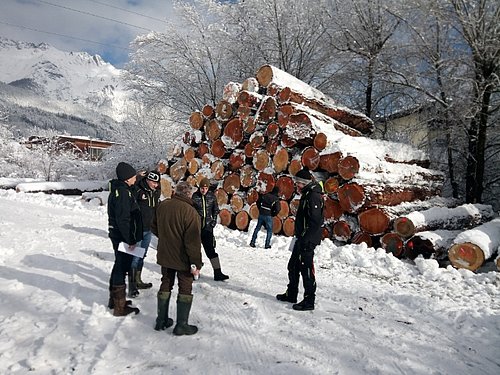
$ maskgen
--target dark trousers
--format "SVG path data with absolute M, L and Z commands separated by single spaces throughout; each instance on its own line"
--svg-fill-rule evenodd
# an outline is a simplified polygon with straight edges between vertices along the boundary
M 192 293 L 193 275 L 188 271 L 180 271 L 165 267 L 161 267 L 161 271 L 162 275 L 160 289 L 161 292 L 171 292 L 173 288 L 175 281 L 175 277 L 177 274 L 178 284 L 178 294 L 191 295 Z
M 213 230 L 202 229 L 201 234 L 201 240 L 206 256 L 210 259 L 212 259 L 218 257 L 218 253 L 217 255 L 215 248 L 216 244 L 215 238 L 213 234 Z
M 309 243 L 305 244 L 301 241 L 297 239 L 288 263 L 288 274 L 289 278 L 288 291 L 289 295 L 298 294 L 298 288 L 300 275 L 302 275 L 304 291 L 304 298 L 309 299 L 314 303 L 316 288 L 314 262 L 314 250 L 316 245 Z
M 132 261 L 135 256 L 119 251 L 118 252 L 119 241 L 112 240 L 111 239 L 115 256 L 115 260 L 111 274 L 110 278 L 110 282 L 111 286 L 125 285 L 125 278 L 131 267 Z

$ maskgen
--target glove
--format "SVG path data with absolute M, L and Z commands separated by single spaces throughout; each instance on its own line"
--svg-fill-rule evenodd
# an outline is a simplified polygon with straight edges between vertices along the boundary
M 215 227 L 217 223 L 216 220 L 212 220 L 209 224 L 210 227 L 213 228 Z

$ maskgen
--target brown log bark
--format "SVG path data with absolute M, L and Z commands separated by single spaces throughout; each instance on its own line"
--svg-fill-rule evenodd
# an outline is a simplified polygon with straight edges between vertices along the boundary
M 240 183 L 243 188 L 247 188 L 254 185 L 256 181 L 256 173 L 252 166 L 248 165 L 245 165 L 241 168 L 240 173 Z
M 243 231 L 247 231 L 249 226 L 250 220 L 249 214 L 245 211 L 241 211 L 236 214 L 235 219 L 235 225 L 238 230 Z
M 276 181 L 276 186 L 278 187 L 279 191 L 278 195 L 282 199 L 287 200 L 287 201 L 291 199 L 295 192 L 295 188 L 293 180 L 291 177 L 285 175 L 281 175 Z
M 204 131 L 205 136 L 209 141 L 213 141 L 220 138 L 222 131 L 222 126 L 218 120 L 216 119 L 212 119 L 205 122 Z
M 380 240 L 381 246 L 385 249 L 387 253 L 392 253 L 395 257 L 399 258 L 403 257 L 404 251 L 404 243 L 402 238 L 397 234 L 393 232 L 390 232 L 383 235 Z
M 228 166 L 231 171 L 238 171 L 244 164 L 245 166 L 245 155 L 244 150 L 234 150 L 231 154 L 229 158 L 229 161 Z
M 333 224 L 332 231 L 332 235 L 336 240 L 345 242 L 349 241 L 352 235 L 352 231 L 350 227 L 348 222 L 343 220 L 339 220 Z
M 219 213 L 220 223 L 224 226 L 226 227 L 230 227 L 231 224 L 233 219 L 233 216 L 230 210 L 223 208 L 222 208 Z
M 324 182 L 323 186 L 324 190 L 327 194 L 336 194 L 338 191 L 340 185 L 339 180 L 337 177 L 330 177 Z
M 232 104 L 226 100 L 220 100 L 215 109 L 216 116 L 217 120 L 218 120 L 224 123 L 228 121 L 232 117 L 234 112 Z
M 241 185 L 240 184 L 240 178 L 239 174 L 235 173 L 230 173 L 224 178 L 223 185 L 223 189 L 229 194 L 233 194 L 237 191 L 238 191 Z
M 176 182 L 180 180 L 185 176 L 187 169 L 187 163 L 185 159 L 181 158 L 173 164 L 170 168 L 169 174 L 174 181 Z
M 213 174 L 213 178 L 216 180 L 221 180 L 224 174 L 224 170 L 225 171 L 223 162 L 221 160 L 217 160 L 213 162 L 211 166 L 211 170 Z
M 240 145 L 243 140 L 243 125 L 241 121 L 238 117 L 234 117 L 228 122 L 224 128 L 222 140 L 225 144 L 226 148 L 233 149 Z
M 275 179 L 273 175 L 271 174 L 266 173 L 262 172 L 259 172 L 257 176 L 257 180 L 256 185 L 257 190 L 263 194 L 269 193 L 274 187 L 275 185 Z
M 359 171 L 359 167 L 360 167 L 358 159 L 353 156 L 347 156 L 339 160 L 338 167 L 338 172 L 341 177 L 345 180 L 351 180 Z
M 202 113 L 205 118 L 210 119 L 214 118 L 215 116 L 215 111 L 214 107 L 208 104 L 206 104 L 202 109 Z
M 237 213 L 239 212 L 243 209 L 245 202 L 244 203 L 244 198 L 239 194 L 233 194 L 231 197 L 230 201 L 230 205 L 233 212 Z
M 211 154 L 220 159 L 225 157 L 225 156 L 227 152 L 226 148 L 222 140 L 220 139 L 218 139 L 213 142 L 212 143 L 211 150 Z
M 257 220 L 259 215 L 259 210 L 256 203 L 252 203 L 249 208 L 249 215 L 252 220 Z
M 276 216 L 272 218 L 273 226 L 273 234 L 278 234 L 281 232 L 282 228 L 282 220 L 277 216 Z
M 389 226 L 390 220 L 389 216 L 382 210 L 378 208 L 372 207 L 358 214 L 358 218 L 359 224 L 361 230 L 372 235 L 380 235 L 384 234 L 387 230 Z
M 420 255 L 427 259 L 432 258 L 439 260 L 444 260 L 448 258 L 448 250 L 453 245 L 453 241 L 461 231 L 459 230 L 438 230 L 434 231 L 426 231 L 417 233 L 405 242 L 405 257 L 413 260 Z
M 259 171 L 263 171 L 265 169 L 269 166 L 270 158 L 268 153 L 265 149 L 261 149 L 256 151 L 254 156 L 253 159 L 253 165 L 255 169 Z
M 365 243 L 368 247 L 372 247 L 373 241 L 371 236 L 367 233 L 362 231 L 357 231 L 353 236 L 351 240 L 352 245 L 353 244 L 358 244 Z
M 200 111 L 193 111 L 190 116 L 189 121 L 191 128 L 192 128 L 196 130 L 200 130 L 203 126 L 205 121 L 203 115 Z
M 294 236 L 295 221 L 294 217 L 292 217 L 290 216 L 283 221 L 283 234 L 288 237 L 290 237 Z
M 320 159 L 319 152 L 313 147 L 306 147 L 302 152 L 301 161 L 302 165 L 308 168 L 308 169 L 312 171 L 317 169 L 319 165 Z
M 340 218 L 343 213 L 343 210 L 338 201 L 331 198 L 327 196 L 324 200 L 324 206 L 323 213 L 325 221 L 326 223 L 331 222 Z
M 410 160 L 406 161 L 396 160 L 387 155 L 386 154 L 385 159 L 386 161 L 391 163 L 400 164 L 416 165 L 421 167 L 424 168 L 429 168 L 430 166 L 430 160 L 426 159 L 421 160 L 415 159 Z
M 342 153 L 340 152 L 333 152 L 335 153 L 328 154 L 324 154 L 320 156 L 320 161 L 319 168 L 326 171 L 330 173 L 338 173 L 338 165 L 339 161 L 342 157 Z
M 219 208 L 220 206 L 228 205 L 228 195 L 226 191 L 222 188 L 217 188 L 214 192 Z
M 419 200 L 425 200 L 440 195 L 441 191 L 440 187 L 430 185 L 404 185 L 400 186 L 374 185 L 364 183 L 363 186 L 365 192 L 366 204 L 372 206 L 376 205 L 391 206 L 398 205 L 404 202 L 409 202 Z
M 281 148 L 276 151 L 276 152 L 273 157 L 273 163 L 274 169 L 277 174 L 282 172 L 286 170 L 288 166 L 289 158 L 289 154 L 286 148 Z

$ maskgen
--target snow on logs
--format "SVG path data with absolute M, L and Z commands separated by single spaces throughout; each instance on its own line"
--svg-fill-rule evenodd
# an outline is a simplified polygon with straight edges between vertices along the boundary
M 325 237 L 348 243 L 366 243 L 370 246 L 381 246 L 398 257 L 427 253 L 419 248 L 417 237 L 412 238 L 414 246 L 410 251 L 406 240 L 416 233 L 407 230 L 402 236 L 399 222 L 395 231 L 391 222 L 400 216 L 392 209 L 404 204 L 428 201 L 440 196 L 444 178 L 441 172 L 428 169 L 429 161 L 425 153 L 408 145 L 368 138 L 374 129 L 373 121 L 363 114 L 341 106 L 315 88 L 272 66 L 266 65 L 258 70 L 257 74 L 241 83 L 230 82 L 224 88 L 222 98 L 215 106 L 207 105 L 191 114 L 189 121 L 192 130 L 186 133 L 181 144 L 176 147 L 175 157 L 164 166 L 170 178 L 170 185 L 184 179 L 195 185 L 204 177 L 211 179 L 221 211 L 219 216 L 221 224 L 238 230 L 248 230 L 249 221 L 258 218 L 256 202 L 260 193 L 270 192 L 275 185 L 279 190 L 281 211 L 273 220 L 273 232 L 293 236 L 295 214 L 299 199 L 292 178 L 303 167 L 309 168 L 318 179 L 323 181 L 324 195 Z M 480 214 L 485 218 L 490 215 L 485 207 Z M 432 239 L 424 238 L 431 241 L 433 247 L 439 247 L 443 241 L 432 243 Z M 418 228 L 420 230 L 432 230 L 434 226 Z

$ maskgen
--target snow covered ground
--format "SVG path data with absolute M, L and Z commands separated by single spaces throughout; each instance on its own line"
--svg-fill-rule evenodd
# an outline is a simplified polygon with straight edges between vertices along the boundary
M 147 256 L 143 279 L 154 282 L 154 288 L 142 292 L 134 302 L 141 310 L 140 315 L 117 318 L 107 308 L 109 274 L 113 263 L 113 252 L 107 234 L 106 206 L 98 206 L 95 199 L 86 204 L 78 197 L 21 193 L 0 190 L 0 247 L 0 366 L 3 374 L 377 374 L 500 374 L 500 276 L 494 271 L 476 273 L 450 268 L 440 270 L 434 260 L 401 261 L 381 250 L 359 245 L 338 247 L 325 240 L 317 249 L 316 263 L 318 288 L 316 310 L 309 312 L 293 311 L 290 304 L 277 301 L 275 295 L 285 290 L 287 279 L 286 268 L 290 238 L 274 237 L 272 250 L 253 249 L 248 246 L 250 234 L 216 227 L 217 246 L 224 272 L 231 276 L 227 282 L 214 282 L 208 259 L 200 279 L 194 283 L 194 301 L 190 321 L 199 327 L 198 335 L 174 337 L 171 329 L 159 333 L 153 330 L 156 313 L 156 294 L 160 278 L 153 249 Z M 263 247 L 264 233 L 260 233 L 257 244 Z M 175 318 L 175 304 L 171 302 L 171 314 Z

